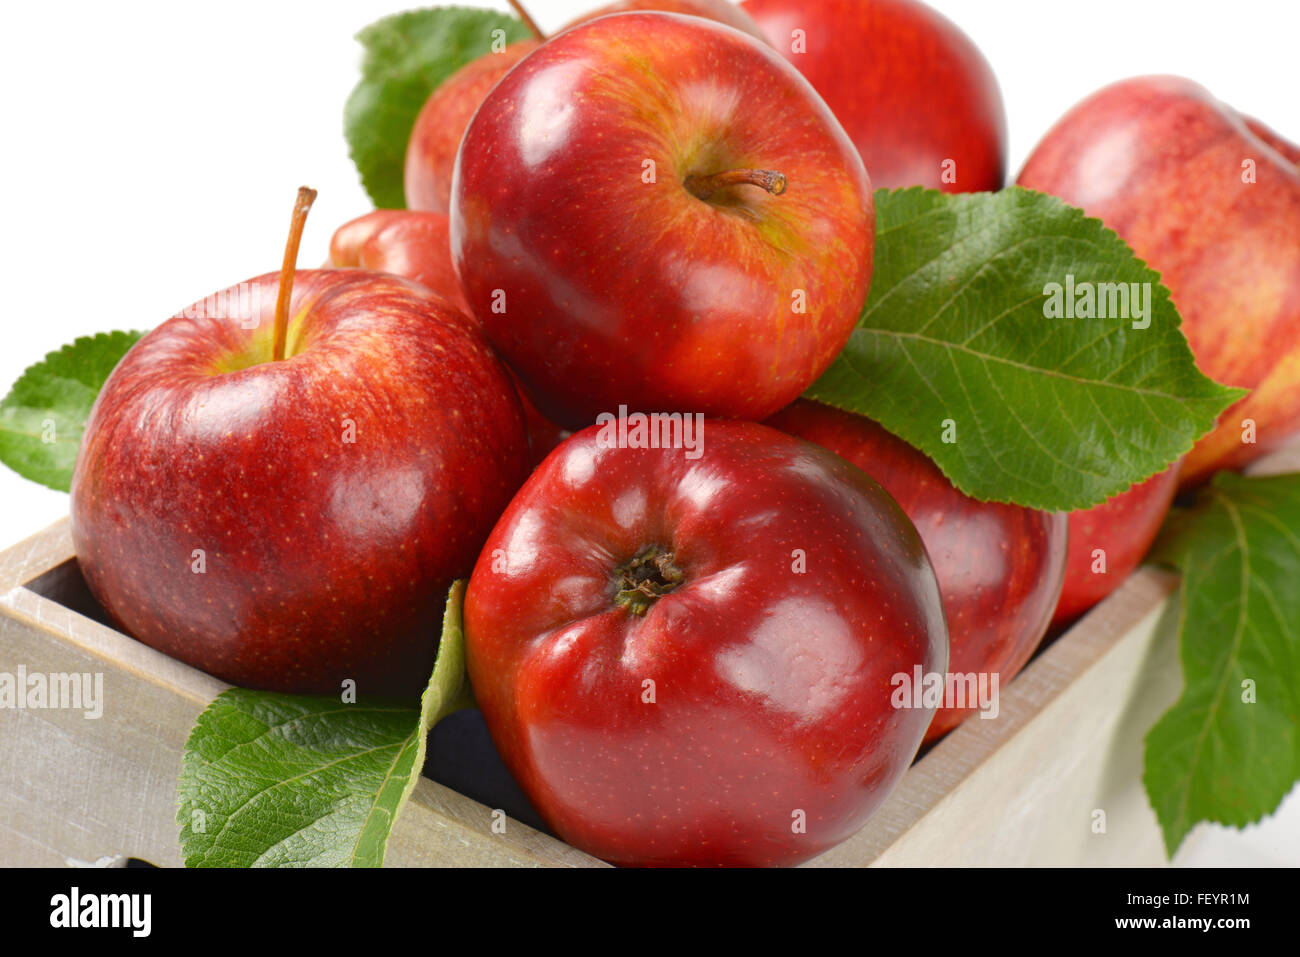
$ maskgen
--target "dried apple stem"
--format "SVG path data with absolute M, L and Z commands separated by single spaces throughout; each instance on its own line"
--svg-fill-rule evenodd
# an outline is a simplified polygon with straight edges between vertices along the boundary
M 530 15 L 519 0 L 508 0 L 509 4 L 526 26 L 539 41 L 545 41 L 547 37 Z
M 780 171 L 742 168 L 706 175 L 691 175 L 686 178 L 684 185 L 694 196 L 706 201 L 712 194 L 721 189 L 736 185 L 751 185 L 760 187 L 773 195 L 779 195 L 786 191 L 788 183 L 786 176 Z
M 675 589 L 685 581 L 685 574 L 675 565 L 673 553 L 662 546 L 652 545 L 642 549 L 635 558 L 616 570 L 616 584 L 615 603 L 638 616 L 644 616 L 650 607 L 659 598 Z
M 307 187 L 300 187 L 296 198 L 280 276 L 274 323 L 273 361 L 279 361 L 285 358 L 288 317 L 299 247 L 307 215 L 317 195 L 316 191 Z

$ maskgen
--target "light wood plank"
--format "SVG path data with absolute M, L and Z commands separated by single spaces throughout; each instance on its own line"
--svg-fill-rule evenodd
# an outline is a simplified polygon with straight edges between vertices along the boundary
M 46 709 L 0 710 L 0 866 L 60 866 L 121 855 L 138 857 L 161 866 L 180 866 L 175 788 L 185 742 L 200 711 L 228 685 L 22 586 L 73 557 L 66 519 L 0 555 L 0 671 L 14 673 L 24 664 L 30 673 L 103 673 L 103 717 L 88 720 L 81 711 Z M 600 866 L 601 862 L 507 817 L 503 835 L 492 832 L 492 809 L 423 778 L 395 824 L 386 863 L 396 866 Z

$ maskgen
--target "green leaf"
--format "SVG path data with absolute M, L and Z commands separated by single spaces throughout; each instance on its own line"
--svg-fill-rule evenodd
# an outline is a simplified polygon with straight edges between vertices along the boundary
M 124 355 L 144 333 L 118 331 L 79 338 L 27 369 L 0 404 L 0 460 L 20 475 L 59 491 L 69 491 L 74 467 L 85 424 L 101 386 Z
M 493 30 L 504 30 L 506 43 L 528 38 L 529 32 L 519 19 L 487 10 L 459 7 L 441 7 L 400 13 L 380 20 L 361 30 L 356 39 L 365 47 L 361 80 L 350 95 L 344 111 L 344 132 L 363 184 L 377 208 L 404 208 L 403 171 L 406 148 L 416 117 L 432 91 L 460 67 L 492 51 Z
M 447 603 L 437 661 L 418 708 L 399 701 L 346 704 L 340 698 L 285 695 L 234 688 L 220 694 L 199 717 L 187 743 L 178 785 L 178 816 L 181 850 L 187 866 L 381 866 L 392 825 L 421 774 L 429 729 L 444 716 L 472 704 L 466 672 L 462 620 L 464 581 L 453 584 Z
M 1184 687 L 1180 699 L 1155 725 L 1146 738 L 1144 782 L 1171 856 L 1197 821 L 1210 821 L 1241 827 L 1273 812 L 1300 776 L 1300 589 L 1300 473 L 1254 479 L 1220 472 L 1192 509 L 1175 509 L 1149 558 L 1181 569 L 1179 641 Z
M 962 491 L 976 498 L 1060 511 L 1092 506 L 1165 468 L 1212 427 L 1218 414 L 1243 393 L 1221 387 L 1199 372 L 1180 328 L 1181 320 L 1158 278 L 1112 230 L 1052 197 L 1015 187 L 996 193 L 949 195 L 919 188 L 876 192 L 878 221 L 874 273 L 863 317 L 842 354 L 808 392 L 811 398 L 868 416 L 928 454 Z M 1068 276 L 1081 283 L 1149 283 L 1149 327 L 1134 329 L 1135 318 L 1046 318 L 1047 283 L 1066 284 Z

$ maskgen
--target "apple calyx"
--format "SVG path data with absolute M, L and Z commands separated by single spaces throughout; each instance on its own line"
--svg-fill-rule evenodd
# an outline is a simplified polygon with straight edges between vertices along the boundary
M 758 169 L 739 168 L 706 175 L 694 174 L 687 176 L 684 182 L 685 188 L 699 199 L 707 201 L 714 193 L 722 189 L 737 185 L 751 185 L 759 187 L 774 195 L 780 195 L 785 192 L 788 185 L 787 177 L 779 171 Z
M 547 38 L 543 31 L 542 31 L 519 0 L 508 0 L 510 6 L 515 12 L 534 36 L 538 40 L 544 42 Z
M 659 598 L 675 589 L 685 580 L 685 575 L 673 562 L 674 556 L 672 552 L 658 545 L 644 547 L 631 561 L 617 569 L 615 603 L 638 616 L 644 616 L 651 605 Z
M 300 186 L 296 197 L 280 277 L 274 322 L 274 332 L 272 358 L 274 362 L 285 359 L 288 316 L 299 248 L 307 215 L 317 195 L 316 190 Z

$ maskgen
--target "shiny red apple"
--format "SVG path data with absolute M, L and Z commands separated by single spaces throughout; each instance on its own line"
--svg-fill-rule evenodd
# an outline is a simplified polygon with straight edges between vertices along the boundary
M 852 834 L 884 799 L 912 760 L 933 712 L 891 704 L 895 675 L 944 670 L 947 646 L 938 589 L 919 536 L 896 505 L 865 474 L 822 449 L 754 423 L 704 420 L 700 449 L 618 446 L 613 423 L 593 426 L 568 440 L 531 476 L 493 531 L 468 585 L 465 607 L 467 661 L 474 692 L 501 757 L 546 823 L 565 841 L 604 860 L 623 865 L 776 865 L 802 862 Z
M 294 271 L 288 255 L 286 271 L 259 277 L 193 305 L 141 338 L 105 382 L 88 420 L 71 488 L 72 537 L 81 571 L 96 598 L 123 629 L 153 647 L 237 685 L 288 692 L 337 694 L 350 678 L 360 694 L 411 694 L 424 687 L 432 664 L 447 587 L 470 569 L 485 537 L 529 469 L 523 416 L 509 378 L 475 325 L 423 286 L 391 275 L 358 270 Z
M 1069 541 L 1064 583 L 1051 623 L 1054 629 L 1069 623 L 1114 591 L 1140 563 L 1154 540 L 1169 510 L 1178 487 L 1179 469 L 1176 465 L 1093 508 L 1069 513 Z
M 566 28 L 604 16 L 618 13 L 656 11 L 696 16 L 724 24 L 747 33 L 761 41 L 767 42 L 763 31 L 741 7 L 727 0 L 617 0 L 615 2 L 604 5 L 571 21 Z
M 435 89 L 418 114 L 406 150 L 403 179 L 406 204 L 409 209 L 447 213 L 450 208 L 450 191 L 456 154 L 468 123 L 489 91 L 513 66 L 539 45 L 539 40 L 527 39 L 508 45 L 502 51 L 486 54 L 462 67 Z
M 407 206 L 411 209 L 447 212 L 450 208 L 450 191 L 456 153 L 468 123 L 488 92 L 514 65 L 543 41 L 540 37 L 514 43 L 497 52 L 487 54 L 461 68 L 438 87 L 430 96 L 418 116 L 408 143 L 404 169 L 404 186 Z M 729 25 L 763 40 L 762 31 L 739 7 L 725 0 L 621 0 L 590 12 L 571 22 L 569 26 L 614 13 L 644 10 L 671 12 L 702 17 Z
M 332 238 L 329 265 L 337 267 L 358 267 L 393 273 L 419 282 L 440 294 L 468 317 L 473 315 L 463 296 L 450 259 L 447 216 L 439 213 L 396 210 L 376 210 L 340 226 Z M 511 377 L 519 391 L 527 426 L 531 459 L 536 465 L 571 432 L 542 416 L 519 386 L 512 373 Z
M 926 186 L 952 193 L 1001 189 L 1005 179 L 1007 138 L 1005 110 L 996 77 L 986 59 L 966 34 L 939 13 L 916 0 L 746 0 L 742 8 L 756 20 L 774 47 L 799 68 L 826 101 L 856 145 L 876 187 Z
M 447 216 L 441 213 L 394 210 L 376 210 L 340 226 L 331 239 L 329 265 L 335 267 L 356 267 L 399 275 L 419 282 L 440 294 L 464 314 L 473 317 L 460 289 L 450 257 Z
M 451 220 L 452 255 L 466 296 L 494 345 L 520 377 L 542 413 L 574 428 L 625 405 L 635 410 L 685 410 L 730 417 L 761 418 L 793 400 L 834 360 L 860 317 L 871 273 L 874 221 L 870 183 L 855 149 L 808 82 L 769 48 L 748 36 L 699 18 L 657 13 L 627 13 L 584 23 L 554 38 L 517 65 L 490 93 L 468 128 L 457 161 Z
M 1026 663 L 1045 634 L 1060 592 L 1066 561 L 1067 516 L 1005 504 L 980 502 L 959 492 L 928 457 L 867 418 L 802 399 L 766 421 L 771 426 L 829 449 L 871 475 L 897 502 L 919 531 L 935 569 L 949 628 L 949 670 L 955 674 L 988 675 L 986 687 L 992 689 L 991 676 L 997 674 L 999 691 Z M 938 710 L 925 738 L 934 740 L 980 709 L 970 703 L 965 707 L 945 706 Z M 995 702 L 986 702 L 989 715 Z
M 1069 111 L 1034 150 L 1018 180 L 1019 185 L 1049 192 L 1101 219 L 1159 273 L 1182 317 L 1182 326 L 1202 371 L 1222 383 L 1251 389 L 1251 394 L 1221 414 L 1217 428 L 1198 442 L 1182 464 L 1182 485 L 1202 483 L 1217 469 L 1237 469 L 1300 434 L 1300 170 L 1294 161 L 1300 150 L 1257 122 L 1241 115 L 1195 83 L 1178 77 L 1143 77 L 1122 81 L 1097 92 Z

